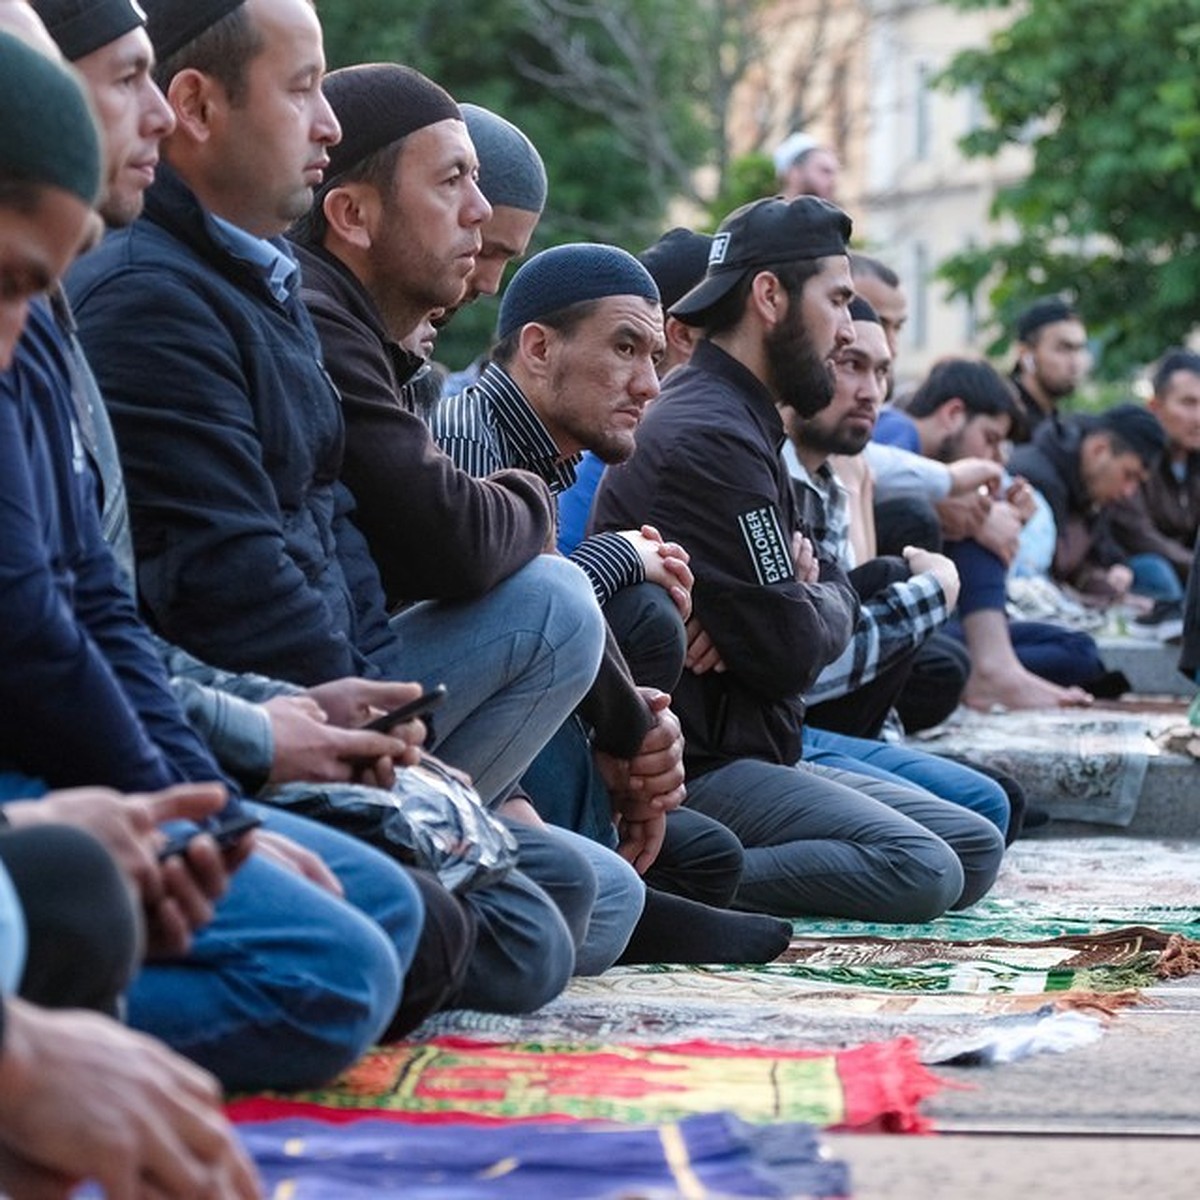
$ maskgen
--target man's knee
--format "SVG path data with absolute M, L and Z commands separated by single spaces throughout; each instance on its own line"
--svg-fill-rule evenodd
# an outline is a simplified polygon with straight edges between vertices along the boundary
M 628 663 L 633 678 L 640 685 L 671 692 L 677 684 L 683 669 L 687 643 L 686 632 L 682 618 L 673 600 L 663 588 L 654 583 L 643 583 L 619 590 L 605 605 L 604 614 Z

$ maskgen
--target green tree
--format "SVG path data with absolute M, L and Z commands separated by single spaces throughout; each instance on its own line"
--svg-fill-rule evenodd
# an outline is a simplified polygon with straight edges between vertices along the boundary
M 957 255 L 942 265 L 942 274 L 960 296 L 988 286 L 996 317 L 1005 324 L 1030 298 L 1050 292 L 1072 293 L 1103 348 L 1101 373 L 1115 379 L 1188 335 L 1200 311 L 1200 166 L 1200 4 L 1195 0 L 968 0 L 948 0 L 961 8 L 1012 8 L 1015 19 L 984 47 L 957 54 L 941 78 L 945 87 L 977 89 L 987 119 L 961 143 L 968 156 L 992 158 L 1011 146 L 1028 146 L 1032 159 L 1028 177 L 997 192 L 992 215 L 1015 226 L 1015 235 Z
M 667 204 L 675 195 L 694 195 L 693 170 L 702 163 L 714 161 L 724 133 L 706 100 L 706 81 L 712 78 L 711 14 L 729 4 L 686 0 L 466 0 L 320 0 L 330 67 L 370 61 L 399 61 L 414 66 L 446 86 L 457 99 L 484 104 L 512 120 L 530 136 L 546 160 L 550 200 L 531 250 L 571 240 L 603 240 L 637 250 L 653 241 L 663 229 Z M 495 306 L 483 304 L 464 311 L 444 333 L 438 356 L 457 365 L 486 345 L 495 316 Z

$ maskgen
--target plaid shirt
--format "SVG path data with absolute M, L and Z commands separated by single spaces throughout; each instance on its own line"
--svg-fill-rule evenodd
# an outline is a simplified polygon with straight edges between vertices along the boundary
M 489 362 L 476 384 L 439 403 L 428 420 L 435 440 L 458 467 L 478 477 L 503 469 L 520 468 L 540 476 L 556 496 L 574 483 L 579 454 L 564 460 L 548 431 L 516 383 L 499 365 Z M 643 582 L 646 574 L 638 552 L 620 533 L 608 532 L 585 538 L 568 557 L 587 574 L 598 602 L 603 605 L 622 588 Z
M 931 573 L 922 573 L 892 584 L 860 605 L 859 620 L 852 638 L 839 657 L 827 665 L 805 697 L 809 705 L 845 696 L 870 681 L 904 655 L 914 650 L 951 616 L 940 584 Z M 848 505 L 846 491 L 827 462 L 822 464 L 813 477 L 799 460 L 791 443 L 784 443 L 783 460 L 798 489 L 806 490 L 816 502 L 812 508 L 824 511 L 823 528 L 815 530 L 823 554 L 845 564 L 850 557 Z

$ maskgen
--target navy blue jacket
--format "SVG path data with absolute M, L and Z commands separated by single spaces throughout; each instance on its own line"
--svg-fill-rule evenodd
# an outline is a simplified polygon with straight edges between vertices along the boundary
M 100 527 L 96 481 L 75 422 L 68 360 L 60 330 L 46 305 L 34 304 L 12 368 L 0 376 L 0 659 L 5 665 L 0 674 L 0 769 L 22 771 L 55 786 L 105 785 L 125 791 L 145 791 L 187 780 L 218 780 L 222 773 L 182 715 L 147 630 L 140 622 Z
M 212 664 L 231 670 L 259 672 L 307 686 L 349 674 L 397 674 L 398 646 L 386 623 L 382 586 L 361 534 L 350 519 L 354 501 L 339 480 L 344 437 L 338 396 L 323 367 L 315 331 L 298 297 L 279 303 L 256 266 L 229 253 L 215 236 L 211 219 L 177 174 L 162 167 L 141 219 L 83 258 L 67 279 L 82 342 L 113 419 L 127 484 L 138 564 L 138 594 L 153 624 L 167 638 Z

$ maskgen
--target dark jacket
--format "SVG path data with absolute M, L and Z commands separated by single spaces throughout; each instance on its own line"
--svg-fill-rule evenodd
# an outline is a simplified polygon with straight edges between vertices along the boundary
M 326 365 L 341 394 L 347 440 L 341 476 L 357 500 L 356 520 L 367 539 L 383 579 L 389 605 L 425 599 L 457 599 L 482 595 L 544 550 L 553 527 L 554 503 L 542 482 L 524 471 L 504 471 L 480 480 L 458 469 L 434 442 L 423 419 L 400 406 L 399 394 L 418 363 L 389 337 L 375 303 L 347 267 L 326 251 L 295 247 L 305 273 L 302 295 L 320 337 Z
M 1189 576 L 1184 609 L 1182 646 L 1179 667 L 1189 678 L 1195 679 L 1200 671 L 1200 570 L 1194 562 Z M 1196 554 L 1200 557 L 1200 545 Z
M 1200 454 L 1189 454 L 1182 482 L 1175 476 L 1169 454 L 1165 454 L 1135 497 L 1112 506 L 1110 518 L 1113 535 L 1127 554 L 1153 553 L 1163 556 L 1174 566 L 1181 579 L 1187 579 L 1192 564 L 1193 552 L 1200 524 Z
M 111 235 L 72 270 L 68 283 L 83 344 L 114 422 L 128 488 L 142 602 L 160 633 L 207 661 L 230 670 L 254 670 L 306 686 L 349 674 L 390 673 L 397 647 L 386 622 L 382 588 L 362 535 L 350 519 L 353 500 L 339 480 L 344 435 L 337 394 L 321 363 L 317 336 L 297 295 L 283 304 L 274 297 L 257 267 L 226 251 L 196 198 L 176 174 L 165 167 L 147 195 L 146 212 L 131 228 Z
M 101 533 L 96 481 L 75 416 L 69 358 L 61 331 L 43 302 L 34 305 L 12 369 L 0 375 L 0 662 L 0 704 L 6 716 L 0 727 L 0 769 L 18 769 L 53 786 L 101 785 L 132 792 L 151 790 L 186 780 L 218 780 L 222 773 L 188 724 L 173 697 L 149 633 L 138 619 L 121 573 Z
M 636 528 L 647 522 L 687 549 L 695 578 L 694 611 L 727 665 L 724 673 L 684 674 L 673 697 L 684 728 L 689 772 L 698 773 L 735 758 L 750 757 L 791 764 L 800 759 L 804 693 L 825 665 L 836 658 L 851 637 L 859 602 L 839 566 L 822 561 L 820 583 L 809 585 L 796 581 L 790 539 L 801 524 L 791 483 L 780 456 L 784 433 L 776 407 L 763 384 L 737 361 L 708 341 L 701 343 L 689 364 L 671 373 L 639 429 L 636 452 L 630 462 L 607 471 L 598 492 L 592 522 L 596 529 Z
M 1018 420 L 1014 424 L 1010 440 L 1015 444 L 1027 444 L 1033 440 L 1038 430 L 1045 424 L 1057 425 L 1061 419 L 1057 411 L 1050 413 L 1043 409 L 1032 394 L 1022 383 L 1018 372 L 1014 369 L 1009 378 L 1017 393 Z
M 1109 517 L 1111 506 L 1097 507 L 1089 497 L 1080 470 L 1080 447 L 1085 436 L 1098 427 L 1094 417 L 1077 416 L 1059 421 L 1043 421 L 1030 444 L 1015 448 L 1008 464 L 1010 472 L 1027 479 L 1047 499 L 1056 524 L 1057 542 L 1052 571 L 1056 578 L 1086 593 L 1106 596 L 1111 590 L 1103 578 L 1108 567 L 1124 561 L 1126 554 L 1112 536 Z

